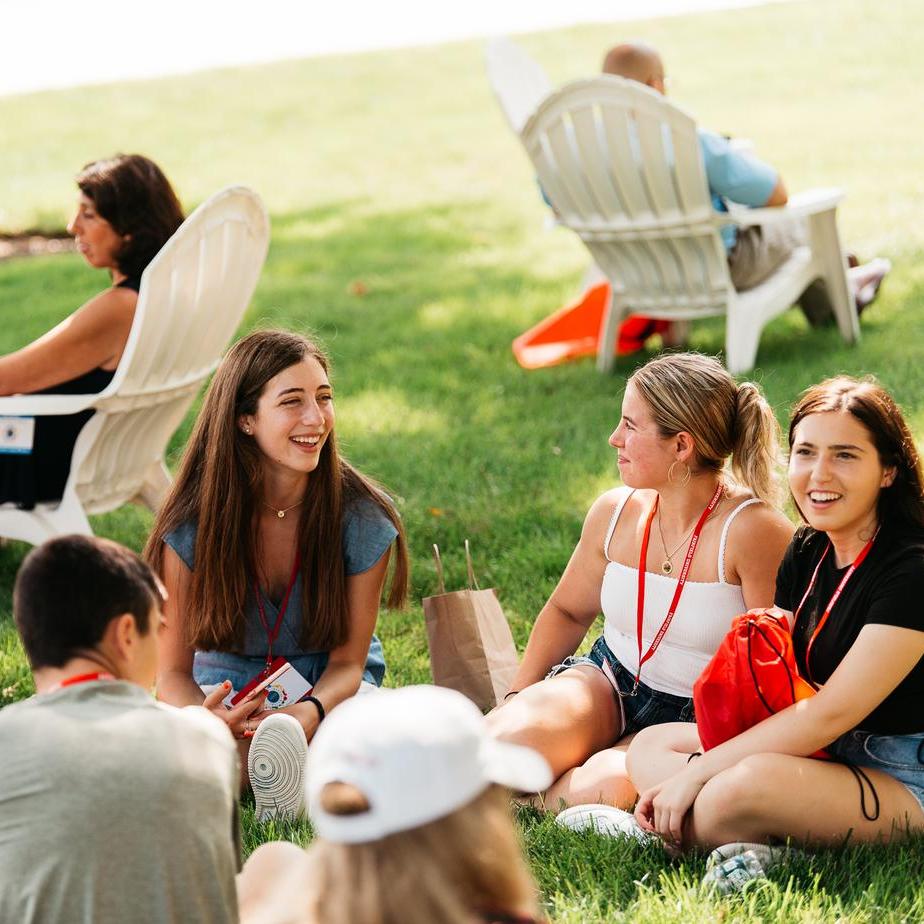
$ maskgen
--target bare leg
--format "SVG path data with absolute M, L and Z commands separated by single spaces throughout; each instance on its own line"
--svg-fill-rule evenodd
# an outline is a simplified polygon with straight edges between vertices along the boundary
M 566 772 L 582 765 L 593 755 L 612 746 L 620 736 L 621 718 L 618 701 L 611 686 L 601 671 L 591 666 L 579 665 L 526 688 L 487 717 L 490 732 L 497 738 L 531 747 L 543 755 L 549 763 L 556 779 Z
M 775 754 L 758 754 L 747 758 L 710 780 L 697 797 L 687 823 L 685 843 L 711 847 L 735 841 L 793 840 L 808 844 L 832 845 L 842 842 L 849 836 L 854 843 L 905 838 L 910 828 L 924 829 L 924 812 L 910 791 L 895 779 L 879 771 L 865 770 L 875 788 L 879 803 L 879 817 L 875 820 L 866 819 L 862 810 L 859 785 L 851 771 L 844 765 L 814 759 Z M 866 801 L 868 810 L 873 809 L 874 801 L 868 793 Z
M 637 791 L 629 779 L 626 769 L 626 752 L 634 736 L 630 735 L 620 739 L 616 745 L 593 754 L 583 764 L 563 773 L 541 797 L 545 809 L 556 812 L 569 806 L 591 803 L 602 803 L 624 809 L 630 809 L 636 801 Z
M 311 866 L 303 849 L 289 842 L 278 841 L 264 844 L 253 852 L 237 877 L 237 886 L 240 920 L 241 924 L 268 924 L 281 920 L 293 920 L 292 909 L 306 906 L 306 896 L 303 884 L 311 879 Z
M 248 769 L 248 758 L 250 746 L 250 738 L 236 740 L 239 757 L 240 773 L 240 785 L 242 793 L 248 791 L 250 784 Z
M 684 767 L 690 759 L 690 755 L 702 749 L 695 724 L 687 722 L 661 724 L 643 729 L 635 736 L 626 758 L 626 767 L 630 781 L 639 792 L 643 792 L 673 775 Z

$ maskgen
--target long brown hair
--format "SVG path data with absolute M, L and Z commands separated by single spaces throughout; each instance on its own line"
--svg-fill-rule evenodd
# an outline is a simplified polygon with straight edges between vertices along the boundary
M 900 409 L 892 397 L 874 377 L 868 376 L 858 379 L 847 376 L 838 376 L 824 381 L 805 390 L 793 409 L 789 427 L 789 446 L 792 450 L 796 426 L 809 414 L 846 411 L 862 424 L 869 434 L 883 467 L 894 467 L 896 473 L 892 484 L 880 490 L 877 502 L 878 522 L 897 522 L 924 528 L 924 473 L 913 437 Z
M 115 257 L 119 271 L 129 277 L 138 277 L 184 220 L 182 208 L 172 186 L 158 165 L 143 155 L 116 154 L 112 157 L 87 164 L 76 177 L 78 188 L 93 202 L 97 212 L 121 235 L 128 237 Z
M 243 643 L 245 622 L 240 618 L 256 567 L 255 518 L 261 479 L 261 453 L 254 440 L 244 438 L 237 424 L 240 415 L 256 414 L 257 403 L 269 379 L 310 356 L 329 374 L 330 361 L 318 346 L 301 335 L 281 330 L 258 330 L 236 343 L 222 360 L 209 387 L 172 488 L 159 513 L 145 549 L 145 557 L 160 574 L 163 570 L 164 536 L 190 520 L 197 524 L 195 555 L 185 621 L 186 640 L 196 648 L 221 650 Z M 398 533 L 394 568 L 387 605 L 396 608 L 407 602 L 408 554 L 401 520 L 393 504 L 379 485 L 355 469 L 339 454 L 333 430 L 322 448 L 317 468 L 311 473 L 300 516 L 298 541 L 302 554 L 301 564 L 303 624 L 299 641 L 306 649 L 328 651 L 347 641 L 349 629 L 341 530 L 345 506 L 356 499 L 374 503 L 394 525 Z
M 468 804 L 439 820 L 368 843 L 339 844 L 317 839 L 309 849 L 312 877 L 306 919 L 317 924 L 355 924 L 360 921 L 381 924 L 471 924 L 484 912 L 537 915 L 536 887 L 525 863 L 510 813 L 510 794 L 499 786 L 492 786 Z M 363 810 L 354 797 L 364 798 L 352 787 L 333 783 L 341 789 L 335 797 L 343 801 L 343 815 Z M 326 811 L 337 812 L 337 806 L 327 803 Z
M 718 361 L 702 354 L 687 352 L 662 355 L 650 361 L 633 373 L 629 380 L 645 401 L 662 437 L 671 437 L 682 431 L 691 434 L 695 443 L 698 464 L 704 468 L 718 472 L 723 470 L 730 455 L 731 473 L 735 481 L 748 489 L 758 498 L 774 505 L 779 503 L 779 487 L 776 472 L 779 462 L 779 426 L 771 408 L 756 384 L 751 382 L 737 383 Z

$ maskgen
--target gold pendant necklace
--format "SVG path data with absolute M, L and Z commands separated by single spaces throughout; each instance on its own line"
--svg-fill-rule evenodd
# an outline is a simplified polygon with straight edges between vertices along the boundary
M 278 509 L 264 501 L 264 505 L 273 511 L 279 519 L 284 519 L 287 512 L 298 506 L 303 502 L 304 498 L 301 499 L 301 500 L 290 506 L 282 509 Z
M 658 514 L 658 528 L 661 541 L 666 557 L 661 566 L 662 574 L 669 575 L 673 572 L 672 557 L 687 543 L 695 528 L 696 523 L 684 537 L 676 548 L 672 551 L 668 551 L 664 538 L 661 523 L 660 508 Z
M 666 557 L 661 566 L 662 574 L 669 575 L 673 572 L 672 558 L 689 540 L 696 527 L 696 524 L 691 528 L 674 550 L 668 551 L 664 538 L 661 522 L 661 512 L 659 506 L 657 517 L 659 534 Z M 706 518 L 705 524 L 715 511 L 713 510 Z

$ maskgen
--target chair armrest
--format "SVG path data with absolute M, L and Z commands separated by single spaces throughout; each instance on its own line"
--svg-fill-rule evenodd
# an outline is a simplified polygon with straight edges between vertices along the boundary
M 790 220 L 795 217 L 805 217 L 834 209 L 844 197 L 844 191 L 838 188 L 819 188 L 792 195 L 785 206 L 757 208 L 750 208 L 733 205 L 728 213 L 717 212 L 714 217 L 717 224 L 734 224 L 740 227 L 769 224 L 774 222 Z
M 0 397 L 0 416 L 41 416 L 74 414 L 93 407 L 101 395 L 97 393 L 80 395 L 58 394 L 35 395 L 29 394 Z

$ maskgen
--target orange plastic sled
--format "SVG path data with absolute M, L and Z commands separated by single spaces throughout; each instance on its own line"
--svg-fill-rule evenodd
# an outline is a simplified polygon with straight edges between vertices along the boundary
M 603 282 L 588 288 L 579 302 L 562 308 L 514 340 L 512 346 L 514 355 L 520 366 L 526 369 L 544 368 L 579 358 L 596 355 L 607 303 L 609 298 L 609 282 Z M 620 326 L 615 352 L 619 356 L 629 355 L 642 349 L 647 338 L 656 333 L 661 333 L 667 329 L 669 322 L 653 320 L 639 316 L 628 316 Z

